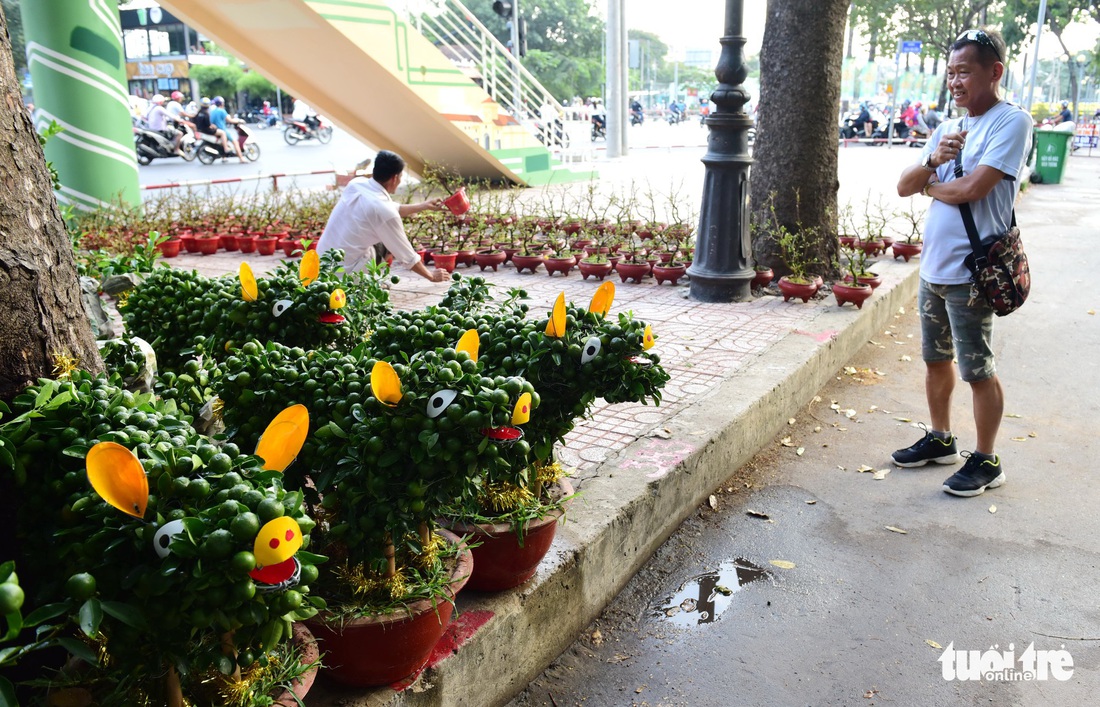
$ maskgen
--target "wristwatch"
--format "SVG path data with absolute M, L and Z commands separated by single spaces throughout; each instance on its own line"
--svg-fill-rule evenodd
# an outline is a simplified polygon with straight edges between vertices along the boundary
M 932 153 L 930 153 L 921 161 L 921 167 L 931 172 L 935 172 L 937 168 L 932 163 Z
M 929 189 L 933 186 L 940 183 L 938 180 L 933 180 L 925 185 L 920 193 L 924 196 L 929 196 Z

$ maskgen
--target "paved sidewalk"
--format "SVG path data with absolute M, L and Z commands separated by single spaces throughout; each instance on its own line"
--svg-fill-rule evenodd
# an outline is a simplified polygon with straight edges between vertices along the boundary
M 576 467 L 582 494 L 535 578 L 517 590 L 494 595 L 465 592 L 458 599 L 459 619 L 419 680 L 405 690 L 348 691 L 320 679 L 309 699 L 309 705 L 497 705 L 505 703 L 562 652 L 618 592 L 687 515 L 737 468 L 753 457 L 824 384 L 916 294 L 917 263 L 879 259 L 873 266 L 885 281 L 860 312 L 849 306 L 838 308 L 832 296 L 806 304 L 769 296 L 738 304 L 705 304 L 686 299 L 687 286 L 618 284 L 613 311 L 633 310 L 636 316 L 650 322 L 659 338 L 656 349 L 672 376 L 662 406 L 602 406 L 568 438 L 563 457 Z M 576 302 L 586 302 L 599 283 L 573 275 L 519 274 L 507 268 L 485 276 L 496 285 L 526 288 L 534 308 L 549 307 L 559 291 Z M 405 276 L 391 292 L 398 307 L 415 307 L 437 301 L 447 286 Z M 207 274 L 235 272 L 241 254 L 179 257 L 172 265 L 194 267 Z M 1067 182 L 1097 184 L 1100 160 L 1072 159 Z M 257 273 L 264 272 L 282 257 L 249 257 Z M 919 359 L 919 341 L 903 340 L 894 345 L 903 353 Z M 1025 195 L 1019 211 L 1029 211 Z

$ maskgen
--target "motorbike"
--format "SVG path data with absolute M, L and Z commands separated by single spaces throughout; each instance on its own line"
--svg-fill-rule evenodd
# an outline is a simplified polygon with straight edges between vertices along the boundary
M 205 165 L 212 165 L 218 158 L 225 159 L 236 156 L 235 151 L 225 152 L 220 142 L 215 136 L 204 133 L 200 135 L 201 140 L 197 144 L 195 153 L 199 161 Z M 238 143 L 243 157 L 252 162 L 256 161 L 260 156 L 260 149 L 258 145 L 250 141 L 251 134 L 243 124 L 236 124 L 232 126 L 238 131 Z
M 163 159 L 179 157 L 188 162 L 195 160 L 195 145 L 192 133 L 182 126 L 183 134 L 181 138 L 179 147 L 180 153 L 178 154 L 172 140 L 162 133 L 148 129 L 143 125 L 135 125 L 133 130 L 136 154 L 139 165 L 148 165 L 155 159 Z
M 598 139 L 606 139 L 606 120 L 601 116 L 593 115 L 591 119 L 592 126 L 591 135 L 592 142 Z
M 677 110 L 669 110 L 666 115 L 666 119 L 669 125 L 673 125 L 686 121 L 686 115 L 684 112 Z
M 857 127 L 857 122 L 860 114 L 860 110 L 854 110 L 847 115 L 839 128 L 839 139 L 867 138 L 864 126 Z M 869 110 L 872 128 L 870 138 L 875 141 L 872 145 L 881 144 L 886 138 L 886 134 L 881 126 L 885 123 L 885 116 L 873 108 Z
M 284 138 L 288 145 L 295 145 L 304 140 L 316 139 L 323 144 L 329 143 L 333 135 L 333 128 L 318 117 L 318 123 L 316 127 L 312 127 L 304 121 L 288 120 L 284 129 Z
M 631 111 L 631 126 L 644 124 L 644 115 L 642 111 L 638 110 Z

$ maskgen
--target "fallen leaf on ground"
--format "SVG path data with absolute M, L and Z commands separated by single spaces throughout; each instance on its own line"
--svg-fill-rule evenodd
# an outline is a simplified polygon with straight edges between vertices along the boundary
M 717 497 L 712 493 L 708 498 L 708 504 L 712 510 L 716 509 L 718 504 L 717 501 Z
M 1007 418 L 1022 418 L 1022 415 L 1015 413 L 1009 413 L 1004 416 Z
M 830 403 L 830 408 L 834 410 L 839 410 L 840 406 L 838 402 L 836 401 L 832 401 L 831 405 Z
M 815 395 L 810 402 L 814 403 L 818 403 L 822 401 L 822 399 L 819 395 Z
M 871 413 L 875 412 L 878 408 L 878 406 L 876 405 L 872 405 L 868 408 L 868 412 Z
M 768 563 L 776 567 L 784 569 L 792 569 L 796 567 L 795 563 L 783 560 L 772 560 Z
M 880 469 L 875 471 L 873 475 L 873 480 L 883 480 L 890 473 L 890 469 Z
M 819 425 L 820 426 L 815 426 L 814 430 L 812 430 L 816 433 L 819 433 L 822 429 L 823 428 Z
M 885 529 L 889 530 L 889 531 L 901 534 L 908 534 L 908 531 L 897 527 L 891 526 L 885 526 Z
M 867 691 L 862 695 L 866 699 L 870 699 L 874 697 L 879 691 L 873 688 Z
M 781 445 L 787 447 L 791 447 L 795 446 L 790 437 L 789 436 L 781 439 L 780 442 Z
M 848 366 L 843 369 L 845 373 L 849 375 L 853 375 L 857 373 L 858 372 L 856 368 L 854 367 Z
M 900 308 L 896 312 L 900 315 L 904 315 L 906 311 L 904 307 L 898 307 Z
M 1037 438 L 1037 434 L 1033 432 L 1029 432 L 1031 433 L 1028 433 L 1028 437 L 1033 438 Z
M 724 596 L 731 596 L 733 592 L 731 589 L 723 585 L 715 585 L 715 591 L 720 594 Z
M 663 439 L 671 439 L 673 435 L 670 429 L 665 428 L 661 428 L 653 431 L 650 435 L 651 437 L 655 437 Z
M 803 455 L 805 451 L 805 447 L 800 447 L 796 449 L 796 455 L 801 456 Z
M 594 645 L 598 645 L 602 644 L 603 640 L 602 634 L 598 628 L 593 631 L 591 636 L 591 640 Z
M 925 639 L 925 643 L 934 648 L 940 650 L 942 650 L 943 647 L 935 641 L 929 639 Z
M 988 510 L 989 510 L 989 513 L 993 514 L 997 512 L 997 506 L 995 505 L 991 505 Z
M 837 468 L 842 471 L 846 471 L 846 467 L 839 465 L 838 464 Z
M 642 693 L 646 686 L 646 685 L 639 686 L 641 687 L 636 688 L 635 693 L 638 694 Z
M 904 355 L 900 357 L 900 361 L 907 362 L 912 361 L 912 357 L 908 355 Z
M 681 612 L 679 607 L 671 607 L 664 612 L 667 617 L 672 617 Z
M 813 505 L 817 503 L 817 502 L 818 501 L 810 499 L 812 500 L 806 500 L 805 503 L 809 505 Z
M 791 426 L 795 425 L 797 421 L 794 417 L 788 419 L 788 425 Z
M 854 418 L 857 413 L 856 410 L 850 408 L 843 411 L 844 415 L 849 419 Z
M 1095 315 L 1095 310 L 1091 309 L 1086 312 L 1090 315 Z
M 909 418 L 901 417 L 895 417 L 894 420 L 907 423 L 911 423 L 913 421 Z
M 872 472 L 876 470 L 872 467 L 864 464 L 860 466 L 857 470 L 857 472 L 861 473 L 868 472 Z
M 751 509 L 746 509 L 745 513 L 750 516 L 763 519 L 770 519 L 770 515 L 766 513 Z
M 1012 437 L 1011 439 L 1012 441 L 1023 442 L 1027 440 L 1027 438 L 1025 437 Z

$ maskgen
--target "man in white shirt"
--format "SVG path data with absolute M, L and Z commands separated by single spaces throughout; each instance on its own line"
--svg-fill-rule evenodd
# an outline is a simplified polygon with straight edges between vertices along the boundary
M 307 124 L 311 130 L 315 130 L 319 126 L 320 122 L 315 111 L 307 104 L 299 98 L 296 98 L 293 103 L 292 120 L 298 122 L 303 122 Z
M 952 464 L 958 460 L 956 441 L 951 432 L 950 407 L 957 374 L 971 387 L 977 441 L 964 466 L 944 482 L 943 491 L 956 496 L 975 496 L 1004 484 L 1005 478 L 994 445 L 1004 407 L 1004 394 L 996 372 L 992 347 L 993 311 L 981 296 L 971 296 L 970 273 L 963 261 L 972 250 L 958 205 L 969 204 L 982 241 L 1002 236 L 1010 227 L 1018 183 L 1029 149 L 1032 131 L 1031 117 L 1017 106 L 1001 100 L 997 89 L 1004 72 L 1005 43 L 997 32 L 977 29 L 964 32 L 952 46 L 947 65 L 947 84 L 957 106 L 968 111 L 966 117 L 943 122 L 932 135 L 922 153 L 922 161 L 904 170 L 898 184 L 899 197 L 923 194 L 933 200 L 926 215 L 918 300 L 922 332 L 922 356 L 926 364 L 926 394 L 932 427 L 914 446 L 893 452 L 893 463 L 903 467 L 921 466 L 929 462 Z M 960 154 L 964 176 L 954 178 L 954 165 Z
M 334 249 L 342 249 L 345 253 L 345 268 L 350 272 L 364 269 L 375 257 L 374 245 L 381 244 L 392 254 L 394 263 L 408 268 L 419 275 L 434 282 L 442 282 L 450 276 L 442 269 L 428 270 L 404 233 L 402 218 L 427 210 L 441 210 L 445 208 L 442 199 L 434 199 L 416 204 L 399 204 L 390 198 L 402 181 L 405 164 L 403 159 L 395 153 L 384 150 L 376 154 L 372 177 L 356 177 L 350 181 L 333 211 L 319 240 L 317 249 L 319 254 Z

